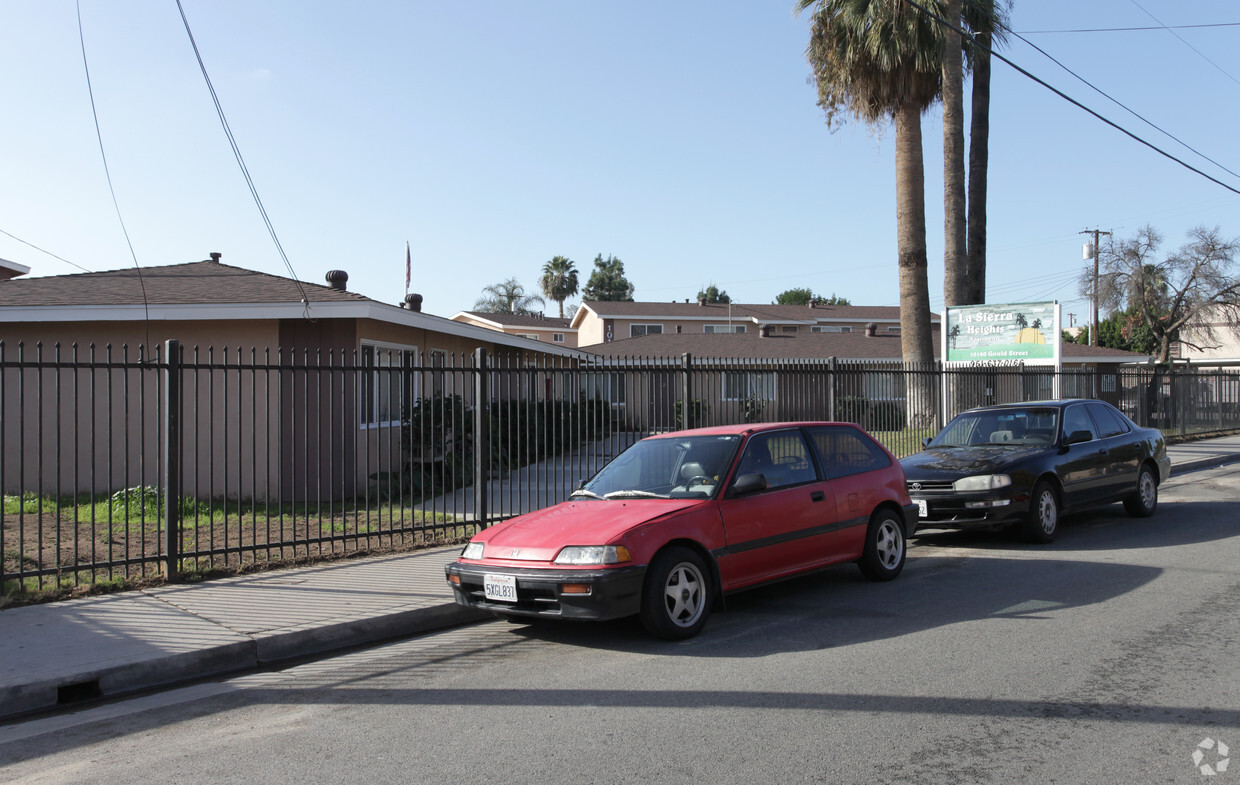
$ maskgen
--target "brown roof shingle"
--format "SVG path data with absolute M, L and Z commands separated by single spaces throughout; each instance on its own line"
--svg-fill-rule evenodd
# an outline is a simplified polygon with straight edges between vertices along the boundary
M 778 305 L 748 304 L 716 304 L 700 305 L 696 303 L 670 302 L 586 301 L 582 303 L 601 317 L 610 318 L 627 316 L 678 319 L 704 318 L 713 320 L 742 319 L 754 319 L 760 322 L 812 322 L 816 320 L 857 321 L 877 320 L 898 321 L 900 317 L 900 307 L 892 306 Z M 939 314 L 931 314 L 932 318 L 937 319 Z
M 685 353 L 704 358 L 764 358 L 794 360 L 827 358 L 881 360 L 900 360 L 902 356 L 901 339 L 899 334 L 879 332 L 876 336 L 866 336 L 863 332 L 843 333 L 811 333 L 803 331 L 796 333 L 777 333 L 764 337 L 755 332 L 735 334 L 706 334 L 702 333 L 654 334 L 583 347 L 583 351 L 607 357 L 677 357 Z M 1117 362 L 1132 362 L 1147 359 L 1145 355 L 1119 350 L 1065 343 L 1063 349 L 1064 359 L 1095 360 L 1109 360 Z M 939 358 L 938 329 L 934 333 L 934 355 Z
M 476 319 L 486 320 L 509 327 L 523 327 L 564 330 L 569 329 L 569 319 L 539 315 L 514 314 L 507 312 L 496 313 L 492 312 L 464 311 L 460 313 Z
M 311 302 L 360 302 L 370 299 L 359 294 L 310 283 L 299 283 L 295 280 L 209 261 L 191 263 L 76 274 L 0 281 L 0 306 L 60 306 L 130 305 L 148 303 L 183 305 L 300 303 L 304 296 Z

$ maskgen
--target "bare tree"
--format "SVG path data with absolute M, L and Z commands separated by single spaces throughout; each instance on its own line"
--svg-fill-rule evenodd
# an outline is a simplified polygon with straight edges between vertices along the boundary
M 1189 242 L 1160 261 L 1157 255 L 1163 238 L 1154 228 L 1147 226 L 1140 229 L 1135 238 L 1116 241 L 1100 250 L 1097 289 L 1100 306 L 1111 311 L 1126 310 L 1128 316 L 1127 331 L 1144 325 L 1155 339 L 1157 363 L 1166 365 L 1170 360 L 1172 347 L 1178 343 L 1200 350 L 1217 347 L 1220 329 L 1240 335 L 1240 279 L 1237 275 L 1235 257 L 1240 248 L 1240 239 L 1223 240 L 1219 228 L 1196 227 L 1189 232 Z M 1081 292 L 1088 294 L 1093 292 L 1093 270 L 1088 268 L 1081 275 Z

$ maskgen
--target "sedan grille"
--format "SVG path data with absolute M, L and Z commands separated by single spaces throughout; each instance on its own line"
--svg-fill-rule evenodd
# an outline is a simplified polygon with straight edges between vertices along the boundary
M 933 495 L 953 492 L 953 481 L 911 481 L 907 483 L 907 489 L 910 495 L 914 496 L 921 495 Z

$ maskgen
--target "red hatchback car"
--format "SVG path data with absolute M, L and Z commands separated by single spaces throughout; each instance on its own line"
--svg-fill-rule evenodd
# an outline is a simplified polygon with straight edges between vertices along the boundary
M 446 571 L 457 603 L 507 616 L 603 620 L 638 614 L 649 633 L 671 640 L 692 637 L 704 627 L 713 602 L 719 595 L 843 562 L 857 562 L 865 576 L 875 580 L 893 580 L 903 569 L 907 538 L 917 523 L 917 509 L 907 494 L 903 469 L 890 453 L 859 427 L 846 423 L 802 422 L 704 428 L 648 437 L 624 451 L 561 504 L 501 522 L 478 533 Z

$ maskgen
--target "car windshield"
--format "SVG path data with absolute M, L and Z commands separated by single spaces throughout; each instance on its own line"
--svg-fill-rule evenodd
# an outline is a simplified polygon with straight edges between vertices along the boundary
M 931 441 L 929 447 L 961 447 L 985 445 L 1025 445 L 1029 446 L 1050 445 L 1056 441 L 1058 424 L 1058 409 L 1046 407 L 1030 407 L 977 410 L 965 412 L 954 419 Z
M 691 498 L 705 499 L 714 497 L 733 458 L 740 440 L 740 436 L 688 436 L 683 437 L 652 438 L 639 441 L 608 464 L 592 479 L 571 495 L 575 499 Z

